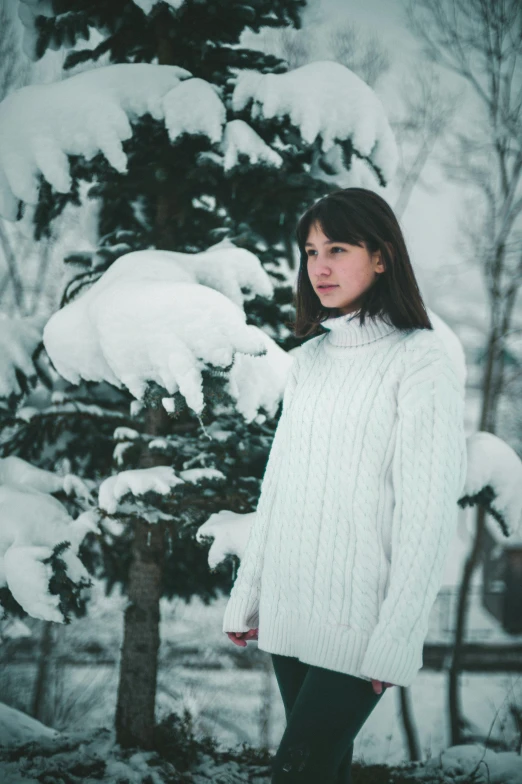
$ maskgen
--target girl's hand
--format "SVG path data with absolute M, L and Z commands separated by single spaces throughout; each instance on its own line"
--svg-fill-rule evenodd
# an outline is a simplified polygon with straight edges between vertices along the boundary
M 376 694 L 380 694 L 383 690 L 383 685 L 386 687 L 392 687 L 394 684 L 387 682 L 382 682 L 378 680 L 374 679 L 371 680 L 371 681 L 373 689 Z
M 254 628 L 256 629 L 251 629 L 245 632 L 226 632 L 229 638 L 237 645 L 243 647 L 247 646 L 247 640 L 258 639 L 258 628 Z

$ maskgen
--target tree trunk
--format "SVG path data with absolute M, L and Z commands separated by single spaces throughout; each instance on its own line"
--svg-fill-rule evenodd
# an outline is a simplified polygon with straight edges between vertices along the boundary
M 124 748 L 136 746 L 146 749 L 152 749 L 154 734 L 158 655 L 160 640 L 160 600 L 162 593 L 162 581 L 164 561 L 164 537 L 162 524 L 141 520 L 135 524 L 131 566 L 129 570 L 128 603 L 124 616 L 124 635 L 120 667 L 115 725 L 117 742 Z M 150 409 L 146 416 L 146 428 L 148 433 L 155 435 L 164 434 L 168 425 L 168 416 L 163 409 Z M 146 446 L 138 463 L 142 469 L 165 463 L 163 456 L 151 454 Z
M 261 688 L 261 708 L 259 718 L 259 744 L 261 748 L 269 748 L 270 744 L 272 719 L 273 689 L 273 668 L 270 656 L 265 656 L 262 661 L 261 668 L 262 687 Z
M 49 723 L 49 709 L 48 693 L 50 678 L 50 671 L 52 667 L 52 654 L 54 639 L 54 629 L 53 622 L 49 621 L 44 621 L 40 641 L 40 648 L 36 674 L 34 684 L 30 711 L 30 715 L 39 721 L 45 724 Z
M 420 743 L 413 716 L 411 701 L 410 689 L 406 687 L 399 687 L 399 691 L 401 711 L 401 716 L 409 753 L 409 759 L 412 761 L 418 761 L 422 759 Z
M 153 747 L 158 658 L 160 639 L 160 603 L 164 562 L 164 538 L 161 524 L 151 524 L 141 520 L 136 526 L 129 577 L 128 594 L 129 601 L 124 618 L 124 631 L 116 714 L 116 730 L 117 742 L 123 747 L 138 746 L 145 749 Z M 168 189 L 163 189 L 157 199 L 155 219 L 157 247 L 168 249 L 172 247 L 172 233 L 175 227 Z M 173 64 L 175 60 L 171 38 L 167 34 L 169 23 L 167 11 L 157 14 L 155 28 L 157 43 L 158 65 Z M 163 408 L 147 410 L 146 419 L 146 431 L 153 435 L 164 435 L 169 425 L 168 416 Z M 152 455 L 146 446 L 139 461 L 139 468 L 165 464 L 162 454 Z

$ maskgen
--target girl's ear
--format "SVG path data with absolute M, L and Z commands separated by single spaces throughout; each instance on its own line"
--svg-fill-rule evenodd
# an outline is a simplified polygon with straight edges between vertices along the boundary
M 382 254 L 380 250 L 379 250 L 374 254 L 377 258 L 377 262 L 376 271 L 380 273 L 384 272 L 386 268 L 385 262 L 384 262 Z
M 384 272 L 386 269 L 386 262 L 384 261 L 382 252 L 379 249 L 376 253 L 378 256 L 378 263 L 377 268 L 380 272 Z M 384 242 L 385 245 L 388 251 L 390 258 L 393 259 L 393 248 L 392 243 L 388 242 Z

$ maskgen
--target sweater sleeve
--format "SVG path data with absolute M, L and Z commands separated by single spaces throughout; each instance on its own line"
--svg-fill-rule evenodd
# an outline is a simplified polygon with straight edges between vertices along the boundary
M 433 349 L 412 362 L 401 383 L 398 394 L 398 417 L 395 449 L 392 462 L 392 472 L 395 500 L 392 523 L 390 575 L 386 594 L 380 609 L 378 622 L 370 637 L 361 668 L 363 676 L 403 686 L 410 686 L 423 663 L 423 649 L 428 630 L 429 616 L 442 582 L 446 559 L 458 517 L 458 499 L 464 487 L 467 464 L 466 439 L 464 427 L 464 389 L 456 374 L 449 356 Z
M 294 358 L 290 369 L 283 396 L 283 407 L 274 436 L 262 483 L 258 504 L 244 551 L 224 614 L 222 628 L 223 632 L 231 631 L 236 632 L 245 631 L 259 626 L 259 602 L 265 541 L 268 530 L 269 511 L 282 463 L 285 458 L 288 408 L 296 386 L 298 370 L 297 358 Z

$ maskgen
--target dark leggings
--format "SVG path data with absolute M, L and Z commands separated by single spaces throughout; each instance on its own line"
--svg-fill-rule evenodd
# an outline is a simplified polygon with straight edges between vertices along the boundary
M 354 676 L 304 663 L 294 657 L 271 654 L 274 670 L 284 705 L 287 726 L 273 760 L 271 784 L 319 784 L 351 784 L 351 767 L 354 739 L 386 690 L 376 695 L 371 682 Z

